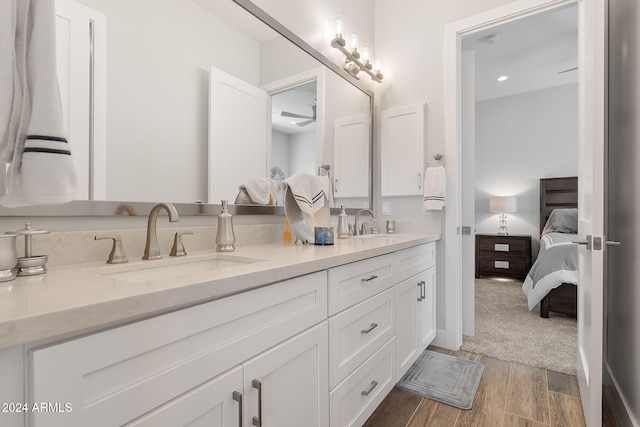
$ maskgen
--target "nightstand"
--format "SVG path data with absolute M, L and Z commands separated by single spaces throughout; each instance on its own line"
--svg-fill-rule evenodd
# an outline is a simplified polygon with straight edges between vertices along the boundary
M 506 235 L 484 234 L 476 234 L 476 268 L 475 277 L 478 278 L 482 276 L 501 276 L 514 278 L 524 280 L 531 266 L 531 235 Z

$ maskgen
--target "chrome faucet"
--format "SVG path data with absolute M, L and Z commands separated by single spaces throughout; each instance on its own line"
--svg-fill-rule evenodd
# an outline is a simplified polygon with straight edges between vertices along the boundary
M 359 227 L 359 217 L 361 213 L 369 213 L 371 216 L 373 221 L 376 221 L 376 216 L 374 211 L 370 209 L 361 209 L 356 213 L 355 218 L 354 231 L 354 235 L 358 235 L 359 234 L 361 235 L 366 234 L 366 231 L 363 224 L 361 230 Z
M 160 211 L 164 209 L 169 215 L 169 222 L 175 222 L 179 221 L 179 216 L 174 206 L 170 203 L 161 203 L 154 206 L 151 210 L 149 214 L 147 232 L 146 245 L 142 259 L 146 260 L 155 259 L 159 259 L 163 256 L 161 256 L 157 238 L 157 217 Z

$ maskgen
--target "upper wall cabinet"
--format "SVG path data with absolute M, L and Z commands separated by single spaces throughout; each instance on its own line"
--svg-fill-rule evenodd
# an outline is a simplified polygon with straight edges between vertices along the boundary
M 381 115 L 381 122 L 382 196 L 403 196 L 422 195 L 424 167 L 425 127 L 426 105 L 422 103 L 383 111 Z

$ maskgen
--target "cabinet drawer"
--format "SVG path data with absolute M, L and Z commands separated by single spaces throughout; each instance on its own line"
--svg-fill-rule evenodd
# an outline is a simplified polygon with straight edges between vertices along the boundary
M 31 354 L 31 380 L 30 395 L 34 402 L 70 402 L 74 408 L 72 412 L 62 414 L 50 413 L 32 413 L 32 426 L 84 426 L 121 425 L 131 421 L 201 384 L 203 379 L 212 378 L 261 352 L 326 319 L 326 271 L 297 278 L 95 334 L 60 344 L 34 350 Z
M 395 284 L 395 254 L 388 254 L 329 269 L 328 282 L 329 315 L 335 314 L 389 288 Z
M 506 238 L 494 237 L 488 238 L 484 238 L 480 239 L 479 249 L 483 255 L 486 253 L 501 253 L 499 254 L 510 253 L 521 255 L 525 255 L 526 245 L 528 242 L 524 239 Z
M 395 335 L 395 289 L 391 288 L 343 312 L 329 320 L 330 370 L 330 388 L 332 389 L 349 374 L 366 360 L 385 343 Z
M 379 350 L 368 360 L 349 376 L 335 389 L 330 393 L 330 423 L 331 427 L 360 426 L 364 423 L 393 387 L 395 383 L 393 371 L 395 347 L 395 339 L 392 339 Z
M 491 259 L 487 260 L 485 259 L 481 260 L 479 268 L 482 273 L 508 273 L 520 275 L 526 275 L 527 272 L 525 260 L 521 259 L 507 259 L 504 258 L 500 259 Z
M 401 282 L 414 275 L 436 265 L 436 249 L 435 242 L 428 243 L 396 252 L 396 270 L 397 282 Z

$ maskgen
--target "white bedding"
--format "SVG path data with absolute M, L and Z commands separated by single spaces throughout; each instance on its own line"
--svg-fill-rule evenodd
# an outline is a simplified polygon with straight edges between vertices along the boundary
M 578 276 L 577 245 L 570 242 L 577 238 L 577 234 L 571 234 L 551 232 L 546 234 L 541 238 L 539 255 L 524 281 L 522 289 L 527 297 L 529 310 L 533 310 L 546 295 L 553 289 L 558 287 L 563 283 L 578 284 Z

